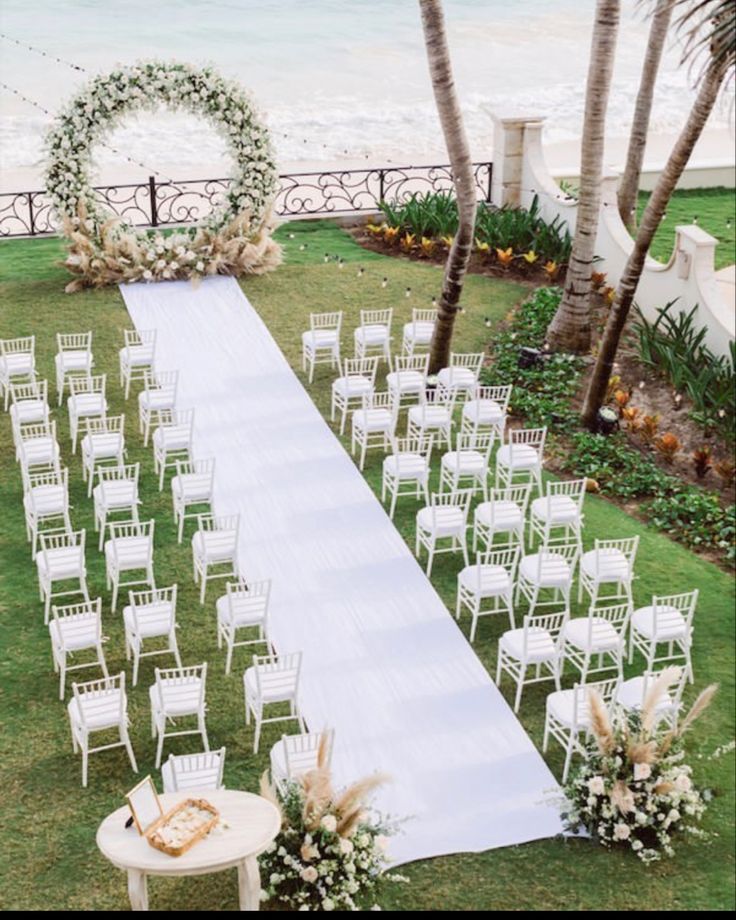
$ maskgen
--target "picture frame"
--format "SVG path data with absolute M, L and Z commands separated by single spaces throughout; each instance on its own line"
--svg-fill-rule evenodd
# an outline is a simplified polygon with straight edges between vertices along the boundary
M 125 797 L 131 812 L 138 833 L 143 836 L 149 828 L 163 816 L 164 812 L 154 784 L 149 774 L 127 793 Z

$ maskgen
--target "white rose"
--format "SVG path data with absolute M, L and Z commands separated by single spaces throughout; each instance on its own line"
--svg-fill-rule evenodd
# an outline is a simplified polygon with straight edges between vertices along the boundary
M 337 827 L 337 821 L 334 815 L 324 815 L 320 822 L 322 827 L 329 832 L 335 832 Z
M 675 788 L 680 792 L 689 792 L 692 788 L 692 782 L 690 778 L 687 774 L 681 773 L 677 777 L 674 783 Z
M 312 865 L 302 870 L 300 874 L 303 881 L 310 883 L 313 883 L 317 880 L 318 876 L 317 870 Z
M 202 272 L 204 269 L 204 264 L 202 261 L 198 261 L 195 267 L 198 272 Z
M 173 259 L 170 263 L 170 267 L 172 271 L 176 271 L 179 267 L 179 264 L 174 260 Z
M 667 817 L 670 822 L 675 822 L 681 819 L 680 812 L 676 809 L 671 809 Z
M 143 273 L 142 277 L 147 281 L 152 279 L 153 275 L 150 269 L 146 269 Z
M 631 847 L 634 852 L 637 852 L 643 848 L 643 842 L 637 839 L 632 842 Z
M 354 847 L 352 842 L 348 839 L 340 838 L 340 852 L 344 855 L 350 855 L 354 851 Z
M 325 898 L 322 902 L 322 907 L 324 911 L 333 911 L 335 907 L 333 900 L 329 898 Z
M 156 269 L 159 270 L 163 269 L 166 265 L 166 261 L 164 259 L 160 259 L 156 261 L 155 266 Z
M 605 790 L 603 777 L 599 776 L 595 776 L 588 780 L 588 786 L 589 792 L 593 795 L 602 795 Z
M 614 839 L 622 841 L 629 839 L 631 831 L 628 825 L 623 823 L 618 823 L 614 828 Z
M 643 781 L 649 778 L 652 772 L 649 764 L 645 763 L 636 763 L 634 766 L 634 779 L 636 782 Z

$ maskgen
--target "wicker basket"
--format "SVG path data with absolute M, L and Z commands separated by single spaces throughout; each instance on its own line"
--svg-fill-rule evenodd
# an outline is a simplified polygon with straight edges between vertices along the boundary
M 151 846 L 171 856 L 176 857 L 183 855 L 196 843 L 207 835 L 217 824 L 219 820 L 219 811 L 205 800 L 189 798 L 179 803 L 146 830 L 145 837 Z M 168 843 L 161 837 L 160 831 L 175 817 L 188 808 L 195 808 L 203 812 L 202 820 L 181 843 L 175 846 Z

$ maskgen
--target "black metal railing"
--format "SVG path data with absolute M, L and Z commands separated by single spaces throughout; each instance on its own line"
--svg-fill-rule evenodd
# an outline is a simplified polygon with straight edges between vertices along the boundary
M 278 216 L 298 218 L 375 211 L 380 201 L 402 201 L 414 193 L 448 190 L 453 183 L 449 165 L 417 166 L 389 167 L 300 173 L 281 175 L 275 209 Z M 131 225 L 145 227 L 184 225 L 202 220 L 221 203 L 231 179 L 208 179 L 168 182 L 149 177 L 148 182 L 99 187 L 95 188 L 96 196 L 107 211 L 124 219 Z M 39 236 L 56 232 L 57 224 L 46 191 L 0 193 L 0 237 Z M 479 201 L 491 202 L 492 162 L 474 163 L 474 171 Z

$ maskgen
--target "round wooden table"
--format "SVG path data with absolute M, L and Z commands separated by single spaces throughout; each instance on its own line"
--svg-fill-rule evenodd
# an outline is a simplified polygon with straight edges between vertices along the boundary
M 172 857 L 152 847 L 133 825 L 124 827 L 131 814 L 127 805 L 116 810 L 103 821 L 97 832 L 97 844 L 102 853 L 112 864 L 128 873 L 128 890 L 132 910 L 148 910 L 147 876 L 151 875 L 175 877 L 209 874 L 237 866 L 240 910 L 259 910 L 260 880 L 257 858 L 277 835 L 280 829 L 280 816 L 274 805 L 258 795 L 241 791 L 221 789 L 164 794 L 159 797 L 165 812 L 188 797 L 203 797 L 219 810 L 221 819 L 229 826 L 225 829 L 217 829 L 181 856 Z

